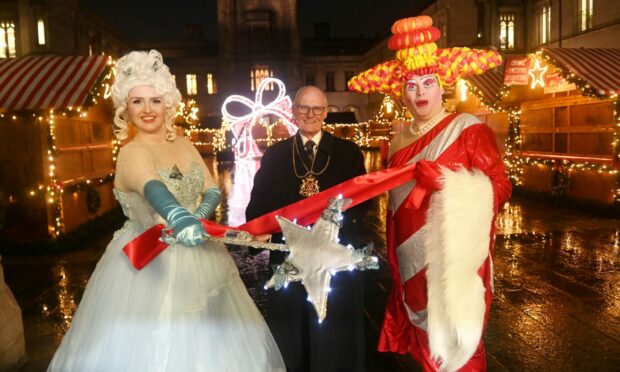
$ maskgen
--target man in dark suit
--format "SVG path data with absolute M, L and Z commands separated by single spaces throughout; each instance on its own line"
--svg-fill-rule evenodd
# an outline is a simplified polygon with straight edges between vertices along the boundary
M 335 137 L 321 129 L 327 114 L 327 100 L 325 94 L 317 87 L 307 86 L 299 89 L 294 99 L 293 114 L 299 126 L 298 132 L 292 137 L 268 148 L 261 161 L 261 166 L 256 174 L 250 200 L 246 210 L 246 219 L 250 220 L 300 200 L 359 175 L 366 174 L 363 156 L 358 146 L 352 142 Z M 307 302 L 307 294 L 300 283 L 293 283 L 285 289 L 269 290 L 266 317 L 271 331 L 279 347 L 288 370 L 292 372 L 305 371 L 364 371 L 363 277 L 357 272 L 338 272 L 330 283 L 331 291 L 328 298 L 327 317 L 320 325 L 311 303 Z M 340 237 L 341 244 L 351 244 L 358 248 L 360 243 L 358 235 L 368 204 L 361 204 L 345 212 Z M 283 252 L 271 251 L 269 261 L 271 266 L 281 264 L 286 256 Z M 281 242 L 281 233 L 272 237 L 273 242 Z

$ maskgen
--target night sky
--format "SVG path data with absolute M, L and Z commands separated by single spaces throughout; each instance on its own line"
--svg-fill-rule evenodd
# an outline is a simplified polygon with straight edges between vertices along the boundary
M 165 0 L 80 0 L 133 41 L 150 41 L 173 40 L 182 38 L 184 26 L 190 24 L 202 24 L 205 38 L 211 40 L 217 40 L 216 9 L 217 0 L 177 0 L 173 1 Z M 434 1 L 424 0 L 298 0 L 300 25 L 302 37 L 313 37 L 313 24 L 317 22 L 327 22 L 331 24 L 332 37 L 341 38 L 386 36 L 392 23 L 399 18 L 414 15 Z

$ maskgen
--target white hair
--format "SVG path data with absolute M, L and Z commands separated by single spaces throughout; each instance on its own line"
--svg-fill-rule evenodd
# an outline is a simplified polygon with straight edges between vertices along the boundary
M 128 135 L 128 117 L 127 106 L 129 93 L 133 88 L 143 85 L 153 86 L 159 94 L 162 94 L 166 107 L 165 123 L 166 129 L 166 139 L 170 141 L 174 140 L 176 133 L 174 127 L 174 121 L 178 105 L 181 99 L 181 95 L 168 68 L 163 62 L 161 53 L 155 50 L 147 51 L 133 51 L 118 60 L 115 69 L 115 80 L 111 88 L 111 94 L 115 108 L 114 123 L 114 133 L 118 140 L 125 140 Z

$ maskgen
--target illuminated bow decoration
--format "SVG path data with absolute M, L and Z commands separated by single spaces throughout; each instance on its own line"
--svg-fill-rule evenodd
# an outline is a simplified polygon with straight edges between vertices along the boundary
M 290 135 L 293 135 L 298 128 L 293 122 L 293 117 L 291 112 L 292 106 L 291 99 L 285 94 L 286 90 L 284 84 L 281 80 L 273 78 L 267 78 L 262 80 L 257 89 L 254 101 L 246 97 L 238 95 L 232 95 L 226 98 L 222 106 L 221 111 L 224 119 L 229 122 L 230 128 L 236 140 L 233 148 L 237 159 L 245 159 L 255 157 L 260 155 L 253 138 L 252 133 L 252 126 L 261 118 L 267 115 L 273 115 L 279 117 L 285 125 Z M 231 102 L 236 102 L 246 106 L 252 111 L 244 116 L 236 116 L 229 113 L 227 107 Z M 278 93 L 276 98 L 267 104 L 263 104 L 263 93 L 268 85 L 274 83 L 278 86 Z

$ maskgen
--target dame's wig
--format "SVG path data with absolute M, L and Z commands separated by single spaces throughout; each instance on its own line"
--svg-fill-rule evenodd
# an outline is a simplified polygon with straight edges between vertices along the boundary
M 125 140 L 128 135 L 128 113 L 127 108 L 129 92 L 135 87 L 145 85 L 153 86 L 159 94 L 161 94 L 167 108 L 165 117 L 166 139 L 171 142 L 175 137 L 174 121 L 178 105 L 182 97 L 168 68 L 163 62 L 161 53 L 155 50 L 148 51 L 133 51 L 119 59 L 115 68 L 115 80 L 111 88 L 111 94 L 115 108 L 114 123 L 114 133 L 118 140 Z

